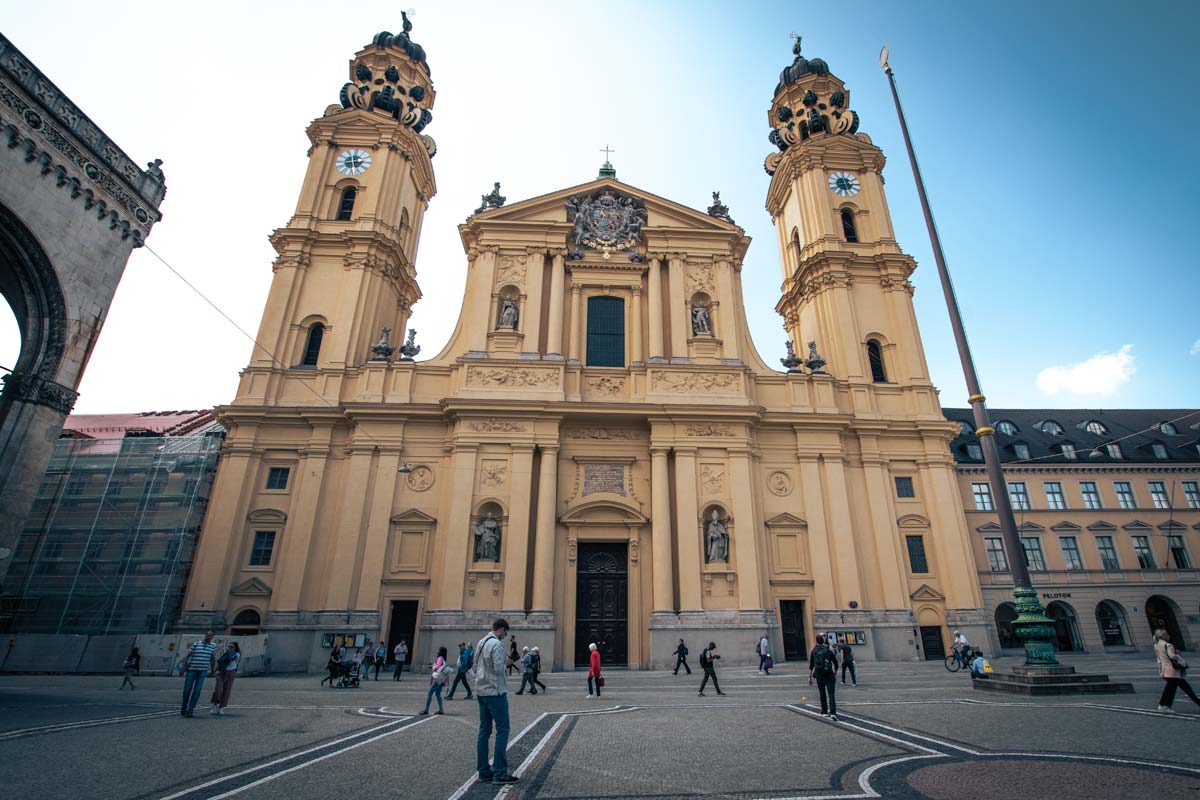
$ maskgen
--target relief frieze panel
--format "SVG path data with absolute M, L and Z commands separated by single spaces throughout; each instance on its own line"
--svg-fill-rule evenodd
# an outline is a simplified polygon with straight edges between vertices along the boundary
M 651 373 L 651 386 L 653 391 L 661 392 L 703 394 L 728 394 L 737 393 L 741 388 L 741 375 L 733 373 L 696 372 L 656 370 Z
M 556 369 L 543 369 L 527 367 L 486 367 L 470 365 L 467 372 L 466 385 L 477 387 L 553 389 L 558 388 L 560 384 L 560 372 Z

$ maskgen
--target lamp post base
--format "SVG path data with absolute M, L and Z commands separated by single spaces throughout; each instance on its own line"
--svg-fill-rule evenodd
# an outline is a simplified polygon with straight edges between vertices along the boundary
M 1032 587 L 1015 587 L 1014 592 L 1017 616 L 1013 623 L 1014 631 L 1023 644 L 1026 655 L 1025 664 L 1029 666 L 1053 666 L 1059 663 L 1054 653 L 1053 642 L 1054 630 L 1052 621 L 1044 614 L 1044 609 L 1038 600 L 1037 591 Z

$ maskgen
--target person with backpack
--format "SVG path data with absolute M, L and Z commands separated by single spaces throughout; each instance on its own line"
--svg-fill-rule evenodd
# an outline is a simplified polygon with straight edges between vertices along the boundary
M 601 674 L 601 658 L 598 647 L 594 642 L 589 645 L 590 654 L 589 659 L 588 682 L 588 699 L 596 698 L 600 698 L 604 679 Z M 593 682 L 594 684 L 594 696 L 593 693 Z
M 526 685 L 529 686 L 531 694 L 536 695 L 537 693 L 533 683 L 533 657 L 528 647 L 522 649 L 521 663 L 522 679 L 517 695 L 523 695 Z
M 507 663 L 507 668 L 510 674 L 517 670 L 517 666 L 521 660 L 514 634 L 510 638 L 510 648 L 509 659 Z
M 463 642 L 459 644 L 460 650 L 457 659 L 457 672 L 450 689 L 446 696 L 447 701 L 453 699 L 455 691 L 460 683 L 465 687 L 467 701 L 472 698 L 472 691 L 467 679 L 467 672 L 473 668 L 473 651 L 469 643 Z
M 540 682 L 539 677 L 541 670 L 541 658 L 539 648 L 535 646 L 531 649 L 532 663 L 533 669 L 532 678 L 533 684 L 540 687 L 543 693 L 547 691 L 546 686 Z
M 676 676 L 681 665 L 685 669 L 688 675 L 693 674 L 687 662 L 688 649 L 682 638 L 678 640 L 678 644 L 674 652 L 676 657 L 676 661 L 673 673 Z
M 477 740 L 477 776 L 480 783 L 512 784 L 518 779 L 509 773 L 507 759 L 507 747 L 510 729 L 507 689 L 506 662 L 503 641 L 508 632 L 508 622 L 502 618 L 497 618 L 493 624 L 491 631 L 478 642 L 476 649 L 477 656 L 474 670 L 475 692 L 480 710 L 480 719 Z M 489 763 L 488 748 L 493 726 L 495 730 L 495 749 L 493 759 Z
M 231 642 L 217 660 L 216 669 L 216 683 L 211 699 L 212 708 L 210 713 L 214 715 L 223 715 L 223 710 L 227 707 L 235 677 L 240 664 L 241 652 L 237 642 Z
M 386 649 L 385 644 L 382 640 L 378 645 L 375 651 L 374 668 L 374 680 L 378 681 L 379 673 L 386 660 Z
M 836 649 L 841 658 L 841 683 L 845 686 L 847 670 L 849 671 L 852 686 L 857 686 L 856 675 L 856 666 L 852 647 L 846 643 L 839 643 Z
M 442 691 L 449 678 L 450 668 L 446 661 L 447 653 L 447 648 L 443 646 L 438 649 L 435 661 L 432 665 L 430 684 L 427 694 L 426 703 L 424 708 L 418 715 L 428 715 L 432 699 L 436 696 L 439 708 L 435 715 L 444 715 L 444 709 L 442 697 Z
M 704 673 L 704 677 L 700 686 L 698 696 L 704 697 L 704 689 L 710 679 L 719 696 L 725 696 L 725 693 L 720 690 L 715 670 L 715 660 L 722 658 L 716 651 L 716 646 L 714 642 L 710 642 L 702 652 L 699 659 L 699 664 Z
M 759 674 L 763 674 L 770 675 L 770 669 L 773 665 L 773 660 L 770 653 L 770 646 L 768 637 L 765 632 L 756 644 L 756 652 L 760 658 L 759 669 Z
M 834 652 L 827 644 L 826 636 L 822 634 L 817 636 L 816 645 L 811 652 L 809 662 L 810 675 L 808 682 L 810 687 L 816 679 L 820 697 L 821 709 L 821 715 L 837 722 L 835 692 L 838 667 L 838 661 Z

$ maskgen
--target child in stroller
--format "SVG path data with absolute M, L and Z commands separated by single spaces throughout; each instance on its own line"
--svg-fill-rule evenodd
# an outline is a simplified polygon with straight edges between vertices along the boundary
M 337 686 L 340 688 L 355 688 L 360 686 L 360 661 L 347 659 L 340 662 L 338 666 L 338 675 Z

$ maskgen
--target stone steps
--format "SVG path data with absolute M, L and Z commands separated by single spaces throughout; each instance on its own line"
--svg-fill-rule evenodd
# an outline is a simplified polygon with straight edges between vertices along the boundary
M 1014 666 L 1009 673 L 997 672 L 983 678 L 972 676 L 972 688 L 978 690 L 1011 693 L 1033 696 L 1134 693 L 1133 683 L 1111 681 L 1107 674 L 1077 674 L 1074 667 L 1064 666 L 1046 667 Z

